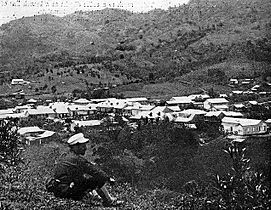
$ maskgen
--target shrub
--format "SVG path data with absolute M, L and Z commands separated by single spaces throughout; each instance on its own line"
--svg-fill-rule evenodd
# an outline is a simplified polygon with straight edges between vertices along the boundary
M 252 171 L 249 165 L 250 160 L 245 157 L 246 148 L 243 148 L 236 144 L 234 144 L 224 151 L 229 154 L 233 162 L 232 171 L 227 176 L 222 178 L 217 175 L 215 179 L 214 186 L 214 192 L 216 195 L 216 200 L 218 204 L 220 209 L 268 209 L 271 203 L 270 192 L 270 186 L 268 186 L 268 181 L 266 176 L 263 173 Z
M 0 169 L 2 169 L 2 173 L 7 167 L 17 165 L 21 160 L 20 155 L 23 148 L 22 147 L 21 142 L 17 135 L 17 124 L 16 120 L 1 120 L 0 123 Z

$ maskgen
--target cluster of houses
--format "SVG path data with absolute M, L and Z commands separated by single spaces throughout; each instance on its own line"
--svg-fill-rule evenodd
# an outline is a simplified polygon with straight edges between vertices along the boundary
M 132 123 L 141 121 L 148 122 L 156 122 L 162 120 L 166 120 L 185 125 L 196 130 L 196 123 L 200 120 L 208 121 L 210 122 L 220 120 L 225 132 L 240 136 L 262 134 L 268 133 L 271 119 L 265 121 L 245 118 L 241 110 L 248 105 L 257 105 L 257 101 L 249 101 L 245 103 L 230 104 L 226 97 L 212 98 L 206 94 L 195 94 L 190 96 L 173 97 L 162 105 L 158 105 L 145 98 L 134 98 L 118 99 L 114 98 L 96 99 L 89 100 L 82 98 L 68 102 L 59 102 L 45 101 L 41 106 L 37 100 L 33 99 L 28 100 L 26 104 L 5 110 L 0 110 L 0 119 L 15 118 L 22 120 L 28 120 L 29 118 L 42 119 L 47 119 L 63 121 L 69 119 L 70 123 L 70 130 L 75 132 L 75 128 L 83 126 L 101 126 L 105 116 L 111 116 L 112 124 L 116 115 L 122 117 L 122 120 L 128 123 Z M 55 134 L 52 132 L 46 131 L 35 127 L 28 128 L 20 128 L 24 130 L 19 130 L 20 134 L 26 136 L 30 142 L 36 140 L 41 142 L 42 138 L 47 138 Z

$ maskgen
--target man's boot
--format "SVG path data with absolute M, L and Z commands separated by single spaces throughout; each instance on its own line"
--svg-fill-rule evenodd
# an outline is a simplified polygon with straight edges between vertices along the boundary
M 102 198 L 103 202 L 103 206 L 106 207 L 115 207 L 120 206 L 125 202 L 121 201 L 120 201 L 110 195 L 108 191 L 104 185 L 102 188 L 96 190 L 99 196 Z

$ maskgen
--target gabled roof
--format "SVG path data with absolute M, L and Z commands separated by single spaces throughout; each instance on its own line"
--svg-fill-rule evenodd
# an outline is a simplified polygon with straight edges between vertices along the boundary
M 35 140 L 47 138 L 52 136 L 56 133 L 55 132 L 46 130 L 43 130 L 45 131 L 40 134 L 33 136 L 29 136 L 25 138 L 30 141 L 35 141 Z
M 85 105 L 81 105 L 71 104 L 73 105 L 69 105 L 68 108 L 69 110 L 74 111 L 88 111 L 91 109 L 87 106 Z
M 86 104 L 92 102 L 84 98 L 79 98 L 81 99 L 78 99 L 72 102 L 79 104 Z
M 249 101 L 247 102 L 253 105 L 257 105 L 259 103 L 256 101 Z
M 139 102 L 148 101 L 148 99 L 144 97 L 141 97 L 137 98 L 126 98 L 127 101 L 134 102 Z
M 224 116 L 231 117 L 243 117 L 243 114 L 240 112 L 228 111 L 224 111 L 222 112 L 226 115 Z
M 36 103 L 38 101 L 32 98 L 30 99 L 26 102 L 31 103 Z
M 237 91 L 232 91 L 233 94 L 242 94 L 243 92 L 244 91 L 235 90 Z
M 263 121 L 254 119 L 239 118 L 225 117 L 222 119 L 222 123 L 236 124 L 240 124 L 242 126 L 251 126 L 260 124 Z
M 0 119 L 13 118 L 26 118 L 27 117 L 27 113 L 25 112 L 21 113 L 14 113 L 2 114 L 0 115 Z
M 179 112 L 180 111 L 180 107 L 178 106 L 167 106 L 166 108 L 174 112 Z
M 169 105 L 180 104 L 189 104 L 193 102 L 191 98 L 187 96 L 183 96 L 181 97 L 173 97 L 168 101 L 165 102 Z
M 215 104 L 224 103 L 228 103 L 229 101 L 224 98 L 210 98 L 205 100 L 208 101 L 210 103 Z
M 213 116 L 217 117 L 222 114 L 224 115 L 223 111 L 209 111 L 211 112 L 207 112 L 205 116 L 208 117 L 213 117 Z
M 25 127 L 19 128 L 17 132 L 21 135 L 23 135 L 27 133 L 34 133 L 39 132 L 43 132 L 46 130 L 41 129 L 37 126 L 31 126 L 29 127 Z
M 172 97 L 168 102 L 167 100 L 167 104 L 169 102 L 174 102 L 172 101 L 179 103 L 192 103 L 192 101 L 191 97 L 187 96 L 181 96 L 179 97 Z
M 224 104 L 218 105 L 217 106 L 216 104 L 212 106 L 217 110 L 223 110 L 228 109 L 228 105 Z
M 49 107 L 56 113 L 59 114 L 67 114 L 69 113 L 68 108 L 68 106 L 71 104 L 64 102 L 53 102 L 55 103 L 50 103 Z
M 191 100 L 195 100 L 197 98 L 207 99 L 211 97 L 207 94 L 193 94 L 188 96 Z
M 29 109 L 32 107 L 29 105 L 23 105 L 21 106 L 17 106 L 13 109 L 16 110 L 21 110 L 25 109 Z
M 234 104 L 233 106 L 236 108 L 244 108 L 245 106 L 246 105 L 242 104 L 238 103 L 240 104 Z
M 28 109 L 27 111 L 29 115 L 35 115 L 50 114 L 54 114 L 55 112 L 48 106 L 37 106 L 36 109 Z
M 131 103 L 123 99 L 117 99 L 113 98 L 115 99 L 109 99 L 105 101 L 98 104 L 97 107 L 102 108 L 108 108 L 123 109 Z
M 13 109 L 11 107 L 10 109 L 6 109 L 0 110 L 0 115 L 11 114 L 13 113 Z
M 82 127 L 87 126 L 95 126 L 100 125 L 102 121 L 100 120 L 90 120 L 84 121 L 74 120 L 73 122 L 74 124 L 80 126 L 78 127 L 84 126 Z
M 181 113 L 193 115 L 204 115 L 208 112 L 198 109 L 187 109 L 180 112 Z
M 150 119 L 160 118 L 164 118 L 166 114 L 167 113 L 164 113 L 165 108 L 166 110 L 166 106 L 158 106 L 156 107 L 151 110 L 146 111 L 142 111 L 135 116 L 132 116 L 131 119 L 138 119 L 148 117 Z
M 188 123 L 193 121 L 194 115 L 192 115 L 188 117 L 180 117 L 180 116 L 175 119 L 174 118 L 174 122 L 181 123 Z

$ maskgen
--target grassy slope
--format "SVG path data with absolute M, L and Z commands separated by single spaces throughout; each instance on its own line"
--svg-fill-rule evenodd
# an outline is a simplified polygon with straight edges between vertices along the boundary
M 54 165 L 59 158 L 68 151 L 68 148 L 60 143 L 53 142 L 40 146 L 32 146 L 26 149 L 23 155 L 26 165 L 22 167 L 22 170 L 16 169 L 15 174 L 20 176 L 14 176 L 13 179 L 17 180 L 12 187 L 1 194 L 5 199 L 1 198 L 2 206 L 9 205 L 9 209 L 64 209 L 103 209 L 100 202 L 93 200 L 91 196 L 86 198 L 81 202 L 55 198 L 51 193 L 47 193 L 44 187 L 45 182 L 52 174 Z M 221 151 L 227 147 L 228 142 L 222 139 L 218 139 L 199 148 L 193 159 L 193 165 L 186 165 L 187 163 L 183 162 L 182 168 L 188 168 L 181 173 L 182 179 L 189 180 L 197 180 L 197 182 L 208 182 L 213 179 L 215 174 L 222 176 L 230 172 L 232 164 L 231 160 L 226 153 Z M 119 183 L 113 187 L 109 187 L 110 192 L 126 202 L 124 209 L 176 209 L 176 205 L 188 205 L 190 199 L 194 200 L 189 196 L 185 198 L 186 194 L 180 194 L 164 189 L 151 190 L 134 187 L 127 183 Z M 269 161 L 270 151 L 267 149 L 270 148 L 270 139 L 256 138 L 246 140 L 247 152 L 248 158 L 251 158 L 252 167 L 264 165 Z M 86 154 L 87 159 L 92 159 L 92 153 L 89 147 Z M 186 199 L 180 203 L 181 198 Z
M 179 77 L 183 79 L 195 80 L 198 84 L 205 85 L 197 79 L 209 68 L 216 68 L 224 70 L 229 77 L 241 70 L 246 72 L 252 69 L 259 71 L 270 67 L 270 16 L 269 12 L 271 6 L 269 0 L 225 1 L 207 1 L 199 0 L 193 1 L 187 6 L 182 6 L 178 8 L 172 8 L 168 11 L 156 10 L 143 14 L 134 14 L 126 11 L 109 9 L 92 12 L 78 12 L 62 18 L 48 15 L 20 19 L 1 26 L 0 33 L 2 39 L 0 50 L 2 54 L 0 60 L 2 70 L 11 70 L 15 72 L 23 71 L 27 75 L 33 73 L 27 67 L 37 65 L 36 71 L 43 71 L 42 69 L 48 68 L 61 60 L 53 62 L 47 60 L 44 64 L 36 61 L 46 56 L 55 55 L 65 58 L 65 53 L 74 56 L 107 56 L 126 73 L 138 78 L 144 79 L 148 77 L 149 72 L 153 72 L 158 81 L 170 81 L 174 78 Z M 179 92 L 178 86 L 164 84 L 150 88 L 154 85 L 144 87 L 141 91 L 132 94 L 139 95 L 145 94 L 154 95 L 160 95 L 166 92 L 164 87 L 168 88 L 177 87 L 172 92 Z M 131 47 L 131 50 L 117 50 L 117 47 Z M 67 86 L 66 89 L 74 89 L 74 86 Z M 181 92 L 186 90 L 182 88 Z

